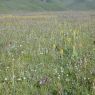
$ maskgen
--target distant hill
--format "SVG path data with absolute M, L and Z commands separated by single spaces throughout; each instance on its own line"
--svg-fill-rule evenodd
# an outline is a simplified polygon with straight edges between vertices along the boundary
M 28 11 L 26 12 L 35 11 L 57 11 L 72 10 L 94 10 L 95 8 L 95 0 L 0 0 L 0 10 L 1 14 L 3 12 L 8 12 L 23 11 Z

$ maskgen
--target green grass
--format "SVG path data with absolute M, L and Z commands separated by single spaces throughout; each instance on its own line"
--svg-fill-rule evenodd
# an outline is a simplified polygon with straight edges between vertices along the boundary
M 5 15 L 0 16 L 0 95 L 95 95 L 95 35 L 95 13 L 79 12 L 81 13 L 73 12 L 68 12 L 60 13 L 62 12 L 57 13 L 51 12 L 53 13 L 36 13 L 31 16 L 21 16 L 13 15 L 15 16 L 9 15 Z

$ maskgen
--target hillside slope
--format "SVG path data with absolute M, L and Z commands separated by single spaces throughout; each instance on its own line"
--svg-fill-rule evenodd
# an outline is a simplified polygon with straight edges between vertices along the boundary
M 33 11 L 47 11 L 45 10 L 50 11 L 56 11 L 71 10 L 94 10 L 95 8 L 95 0 L 0 0 L 0 12 L 4 12 L 19 11 L 30 11 L 28 12 Z

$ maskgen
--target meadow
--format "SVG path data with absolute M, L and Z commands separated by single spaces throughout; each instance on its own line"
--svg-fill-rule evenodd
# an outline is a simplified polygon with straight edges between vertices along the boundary
M 0 14 L 0 95 L 95 95 L 95 12 L 48 12 L 46 13 L 31 13 L 26 15 L 18 14 L 8 15 L 7 13 L 6 15 Z

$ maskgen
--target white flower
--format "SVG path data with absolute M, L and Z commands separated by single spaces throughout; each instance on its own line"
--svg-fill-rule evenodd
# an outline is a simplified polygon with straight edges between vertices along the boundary
M 13 75 L 13 80 L 15 77 L 15 75 Z
M 21 81 L 21 78 L 16 79 L 19 81 Z
M 59 75 L 58 78 L 59 79 L 60 79 Z
M 61 66 L 61 73 L 65 72 L 64 71 L 64 70 Z
M 60 79 L 60 74 L 58 74 L 58 79 Z
M 66 76 L 68 77 L 70 75 L 67 74 Z
M 11 68 L 7 66 L 6 68 L 8 69 Z
M 61 70 L 61 74 L 62 73 L 65 71 Z
M 66 78 L 66 81 L 69 82 L 70 81 L 69 78 Z
M 22 45 L 19 46 L 22 47 Z
M 84 77 L 84 80 L 86 80 L 86 77 Z
M 27 77 L 23 77 L 24 81 L 26 78 Z
M 34 71 L 36 72 L 38 70 L 35 69 Z
M 56 68 L 55 67 L 54 71 L 56 74 L 58 72 Z
M 43 55 L 45 53 L 41 52 L 40 51 L 40 55 Z
M 22 54 L 24 54 L 24 51 L 21 51 Z
M 9 79 L 6 78 L 3 80 L 7 81 Z

